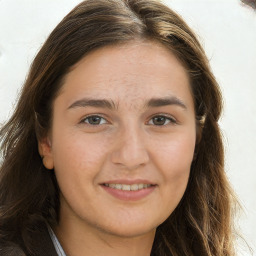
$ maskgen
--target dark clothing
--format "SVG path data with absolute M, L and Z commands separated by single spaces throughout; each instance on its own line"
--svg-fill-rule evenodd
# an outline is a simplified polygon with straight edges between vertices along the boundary
M 32 255 L 35 256 L 58 256 L 55 249 L 48 231 L 47 227 L 45 227 L 42 232 L 38 233 L 33 239 L 34 244 L 36 245 L 34 249 L 35 253 Z M 1 243 L 0 241 L 0 255 L 3 256 L 32 256 L 31 254 L 24 253 L 22 249 L 17 245 L 13 243 Z

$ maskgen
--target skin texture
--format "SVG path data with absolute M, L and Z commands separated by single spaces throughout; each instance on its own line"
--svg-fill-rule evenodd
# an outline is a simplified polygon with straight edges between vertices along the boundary
M 187 185 L 196 139 L 196 130 L 194 106 L 187 73 L 183 67 L 171 52 L 164 47 L 152 42 L 136 42 L 118 46 L 108 46 L 92 52 L 75 65 L 67 75 L 62 88 L 53 105 L 53 122 L 49 136 L 39 143 L 39 151 L 44 157 L 44 166 L 49 169 L 54 168 L 61 193 L 60 223 L 54 229 L 67 254 L 72 256 L 81 255 L 81 251 L 86 251 L 86 255 L 149 255 L 157 226 L 167 219 L 181 200 Z M 108 181 L 120 179 L 130 182 L 141 178 L 155 185 L 151 193 L 138 200 L 121 200 L 106 192 L 102 185 Z M 116 105 L 111 109 L 105 106 L 85 106 L 81 99 L 105 99 Z M 156 106 L 147 106 L 148 101 L 157 98 L 171 98 L 171 104 Z M 93 120 L 88 116 L 101 116 Z

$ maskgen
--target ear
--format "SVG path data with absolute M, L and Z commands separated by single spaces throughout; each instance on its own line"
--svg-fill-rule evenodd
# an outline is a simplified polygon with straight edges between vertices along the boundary
M 193 161 L 197 158 L 198 152 L 198 145 L 200 142 L 202 138 L 202 133 L 204 125 L 204 119 L 202 122 L 202 119 L 197 119 L 196 122 L 196 141 L 195 145 L 194 154 Z
M 200 142 L 202 138 L 203 129 L 205 124 L 206 116 L 204 115 L 205 116 L 196 117 L 196 144 L 197 146 Z
M 38 147 L 39 153 L 42 158 L 43 163 L 45 167 L 45 168 L 50 170 L 54 168 L 54 164 L 53 157 L 52 148 L 50 139 L 47 137 L 38 141 Z

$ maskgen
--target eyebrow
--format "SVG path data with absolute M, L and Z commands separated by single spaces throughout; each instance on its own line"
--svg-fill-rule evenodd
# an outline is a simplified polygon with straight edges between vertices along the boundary
M 79 107 L 87 107 L 106 108 L 112 110 L 116 110 L 118 109 L 118 105 L 116 105 L 114 101 L 105 99 L 98 99 L 85 98 L 78 100 L 71 104 L 67 109 L 71 109 Z M 186 110 L 187 106 L 178 98 L 173 96 L 172 97 L 158 98 L 153 98 L 146 102 L 147 103 L 143 106 L 146 107 L 158 107 L 170 105 L 175 105 L 180 107 Z
M 115 103 L 111 100 L 101 99 L 95 99 L 83 98 L 83 99 L 76 101 L 67 108 L 70 109 L 80 107 L 90 107 L 103 108 L 107 108 L 113 110 L 118 108 Z
M 186 110 L 187 108 L 187 107 L 183 101 L 176 97 L 172 96 L 171 97 L 159 98 L 154 98 L 149 100 L 146 104 L 147 107 L 158 107 L 170 105 L 175 105 L 180 107 Z

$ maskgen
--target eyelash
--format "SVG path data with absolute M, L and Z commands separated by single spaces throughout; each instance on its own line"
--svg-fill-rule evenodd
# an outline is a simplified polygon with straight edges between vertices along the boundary
M 150 122 L 152 120 L 155 118 L 164 118 L 165 120 L 164 124 L 163 125 L 158 125 L 154 124 L 153 121 L 152 122 L 152 124 L 149 125 L 154 125 L 158 127 L 163 126 L 165 126 L 169 124 L 172 125 L 178 124 L 177 123 L 176 119 L 168 115 L 162 114 L 157 114 L 159 115 L 154 115 L 154 116 L 150 118 Z M 91 115 L 87 116 L 80 121 L 80 123 L 84 124 L 85 122 L 88 125 L 93 126 L 97 126 L 102 125 L 102 123 L 101 123 L 97 124 L 92 124 L 88 122 L 85 121 L 89 119 L 90 118 L 100 118 L 101 122 L 104 119 L 106 122 L 103 123 L 104 124 L 108 123 L 107 122 L 108 121 L 105 118 L 100 115 Z M 168 124 L 165 124 L 166 122 L 167 120 L 168 122 Z
M 172 117 L 168 115 L 160 114 L 156 115 L 154 115 L 154 116 L 150 118 L 150 121 L 154 119 L 155 118 L 164 118 L 165 120 L 164 124 L 162 124 L 164 125 L 159 125 L 153 124 L 151 124 L 159 127 L 160 126 L 173 125 L 177 124 L 177 121 Z M 166 124 L 165 125 L 166 121 L 168 121 L 168 124 Z
M 86 123 L 85 121 L 89 119 L 90 118 L 100 118 L 102 121 L 102 119 L 107 120 L 105 118 L 99 115 L 92 115 L 88 116 L 82 119 L 80 123 Z M 88 126 L 89 125 L 94 126 L 99 125 L 103 125 L 101 124 L 93 124 L 87 123 Z M 107 121 L 106 122 L 107 124 Z

